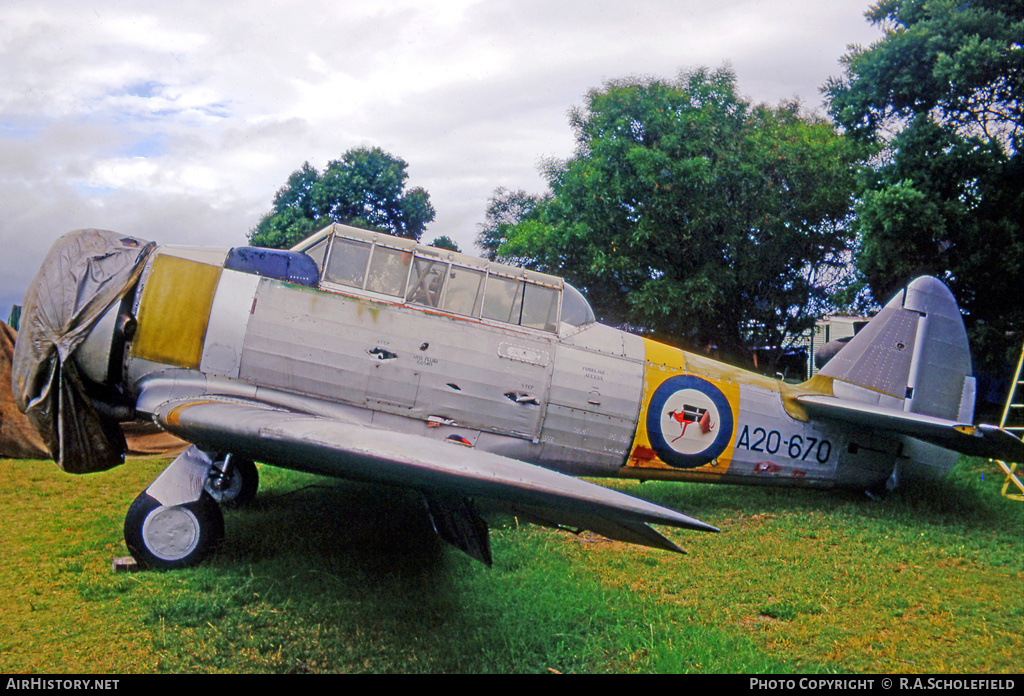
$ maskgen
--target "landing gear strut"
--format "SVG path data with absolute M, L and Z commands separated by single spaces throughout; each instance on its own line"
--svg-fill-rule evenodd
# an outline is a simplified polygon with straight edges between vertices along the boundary
M 221 459 L 215 461 L 210 469 L 208 479 L 203 489 L 220 505 L 233 508 L 241 507 L 251 501 L 256 495 L 258 488 L 258 472 L 256 466 L 251 460 L 228 454 Z
M 252 500 L 258 488 L 258 473 L 253 461 L 231 455 L 215 457 L 193 445 L 176 458 L 154 482 L 136 498 L 129 509 L 124 521 L 124 538 L 129 551 L 140 565 L 161 569 L 183 568 L 199 564 L 224 538 L 224 522 L 221 506 L 239 506 Z

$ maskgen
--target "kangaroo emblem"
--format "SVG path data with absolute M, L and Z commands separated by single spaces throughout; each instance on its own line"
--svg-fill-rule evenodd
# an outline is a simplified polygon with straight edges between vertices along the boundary
M 672 418 L 682 426 L 682 433 L 670 442 L 674 442 L 681 438 L 685 435 L 687 427 L 691 424 L 698 424 L 703 434 L 707 434 L 713 430 L 715 425 L 710 422 L 710 415 L 707 409 L 702 409 L 686 405 L 679 411 L 672 410 L 666 414 Z

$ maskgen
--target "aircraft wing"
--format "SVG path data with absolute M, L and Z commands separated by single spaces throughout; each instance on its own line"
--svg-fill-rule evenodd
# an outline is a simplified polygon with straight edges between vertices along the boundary
M 990 425 L 975 425 L 861 403 L 830 396 L 804 395 L 796 399 L 812 416 L 851 424 L 893 435 L 908 436 L 961 453 L 1009 462 L 1024 462 L 1024 441 L 1004 429 Z
M 704 531 L 719 530 L 676 511 L 591 483 L 510 458 L 451 442 L 408 433 L 394 432 L 334 418 L 281 409 L 253 400 L 206 396 L 165 402 L 154 409 L 154 419 L 170 432 L 205 449 L 233 453 L 267 463 L 346 478 L 400 485 L 422 491 L 435 527 L 442 538 L 485 563 L 491 563 L 486 526 L 475 513 L 468 499 L 543 523 L 590 529 L 610 538 L 678 552 L 682 549 L 646 525 L 652 523 Z

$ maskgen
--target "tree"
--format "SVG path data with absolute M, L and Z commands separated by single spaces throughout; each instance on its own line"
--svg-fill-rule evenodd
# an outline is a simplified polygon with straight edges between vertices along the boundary
M 329 223 L 337 222 L 418 240 L 428 223 L 434 219 L 435 213 L 426 191 L 420 187 L 405 191 L 408 163 L 378 148 L 355 148 L 346 152 L 340 160 L 331 161 L 322 174 L 308 163 L 290 175 L 286 184 L 275 195 L 273 208 L 249 234 L 250 244 L 287 249 Z
M 429 245 L 433 247 L 456 252 L 461 252 L 461 251 L 456 242 L 446 235 L 442 235 L 435 238 Z
M 530 194 L 521 189 L 514 191 L 499 187 L 494 192 L 486 208 L 484 224 L 478 224 L 478 233 L 475 243 L 483 252 L 485 258 L 493 261 L 498 259 L 499 251 L 504 243 L 508 241 L 508 232 L 517 225 L 531 217 L 538 209 L 543 200 L 542 196 Z M 513 259 L 506 256 L 503 260 L 509 263 L 528 263 L 529 259 Z
M 1024 85 L 1024 2 L 1012 0 L 885 0 L 870 6 L 867 19 L 886 30 L 884 37 L 869 48 L 853 47 L 843 59 L 845 75 L 829 80 L 824 89 L 832 116 L 852 136 L 879 149 L 860 187 L 855 228 L 861 241 L 856 264 L 877 300 L 885 300 L 896 287 L 925 272 L 946 281 L 963 309 L 977 369 L 995 371 L 1020 352 L 1023 312 L 1017 284 L 1022 276 L 1024 197 L 1020 143 L 1022 132 L 1021 92 Z
M 577 139 L 576 155 L 564 162 L 548 162 L 545 173 L 552 190 L 519 223 L 507 228 L 499 256 L 526 258 L 534 268 L 564 275 L 587 294 L 601 320 L 749 362 L 755 348 L 771 348 L 776 360 L 787 343 L 811 325 L 830 289 L 822 278 L 846 266 L 851 239 L 848 226 L 858 153 L 826 120 L 803 113 L 798 104 L 753 105 L 737 95 L 732 69 L 698 69 L 682 73 L 675 82 L 633 79 L 610 83 L 588 94 L 585 106 L 573 111 L 570 118 Z

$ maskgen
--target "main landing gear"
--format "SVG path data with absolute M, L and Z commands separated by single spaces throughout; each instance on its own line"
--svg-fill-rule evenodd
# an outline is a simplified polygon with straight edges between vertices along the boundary
M 193 446 L 180 455 L 130 506 L 124 522 L 124 539 L 130 553 L 139 565 L 160 569 L 175 569 L 198 565 L 223 539 L 225 530 L 221 506 L 238 507 L 254 499 L 258 486 L 258 473 L 253 461 L 229 455 L 215 458 Z
M 140 565 L 158 569 L 173 569 L 193 566 L 201 561 L 223 539 L 224 531 L 223 515 L 217 503 L 204 491 L 199 500 L 177 505 L 165 506 L 145 492 L 141 493 L 132 504 L 126 516 L 124 526 L 124 539 L 130 553 Z

